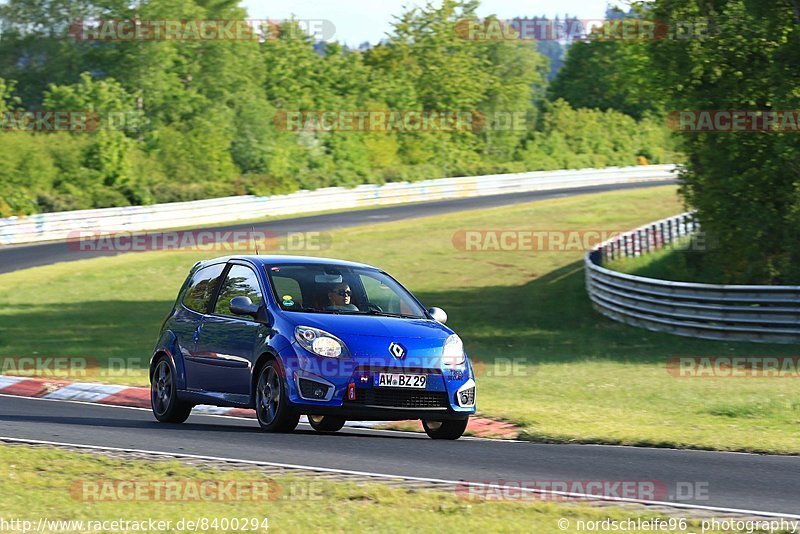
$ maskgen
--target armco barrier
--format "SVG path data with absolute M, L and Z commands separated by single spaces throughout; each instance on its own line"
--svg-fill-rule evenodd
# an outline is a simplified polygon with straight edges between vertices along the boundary
M 469 177 L 447 178 L 410 183 L 404 182 L 381 185 L 362 185 L 351 189 L 331 188 L 265 197 L 253 196 L 230 197 L 189 202 L 40 214 L 27 217 L 13 217 L 0 220 L 0 245 L 21 244 L 65 239 L 74 231 L 111 233 L 136 232 L 183 227 L 197 227 L 255 218 L 402 203 L 473 197 L 554 189 L 666 180 L 673 179 L 674 165 L 658 165 L 634 167 L 551 171 Z
M 800 286 L 716 285 L 667 281 L 620 273 L 602 266 L 607 259 L 636 256 L 656 250 L 698 231 L 699 227 L 689 212 L 680 215 L 652 223 L 615 237 L 601 244 L 585 256 L 585 266 L 587 291 L 595 309 L 609 318 L 634 326 L 686 336 L 709 339 L 783 343 L 800 343 Z

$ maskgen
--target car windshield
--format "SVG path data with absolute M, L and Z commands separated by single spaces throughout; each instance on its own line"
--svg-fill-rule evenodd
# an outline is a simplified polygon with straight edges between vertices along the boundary
M 338 265 L 311 264 L 267 265 L 266 270 L 277 302 L 283 310 L 295 312 L 371 315 L 410 318 L 426 318 L 425 311 L 411 295 L 398 282 L 379 270 Z

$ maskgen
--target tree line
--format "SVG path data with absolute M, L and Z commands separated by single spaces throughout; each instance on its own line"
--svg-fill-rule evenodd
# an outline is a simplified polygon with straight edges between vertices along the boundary
M 679 157 L 661 116 L 650 108 L 633 111 L 623 106 L 600 107 L 590 100 L 573 104 L 549 90 L 550 63 L 531 40 L 469 41 L 457 32 L 459 22 L 477 17 L 477 1 L 448 0 L 399 13 L 387 38 L 377 45 L 352 50 L 335 41 L 320 42 L 301 30 L 297 21 L 285 21 L 270 28 L 269 38 L 214 40 L 109 40 L 76 38 L 76 22 L 112 20 L 242 20 L 248 16 L 237 0 L 107 1 L 9 0 L 0 7 L 0 104 L 5 111 L 0 141 L 0 217 L 51 211 L 145 204 L 244 194 L 270 195 L 301 189 L 466 175 L 675 161 Z M 487 121 L 466 129 L 398 131 L 287 129 L 279 117 L 295 111 L 466 111 Z M 27 131 L 14 121 L 29 112 L 86 111 L 99 116 L 100 126 L 92 131 Z M 503 127 L 491 121 L 492 117 L 522 117 L 522 127 Z M 551 43 L 539 48 L 555 59 L 561 56 Z M 580 76 L 593 79 L 597 73 L 583 72 Z

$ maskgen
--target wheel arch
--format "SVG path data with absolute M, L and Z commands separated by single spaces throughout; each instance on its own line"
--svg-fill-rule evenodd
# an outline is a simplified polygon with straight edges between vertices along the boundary
M 162 358 L 165 358 L 170 366 L 174 373 L 175 366 L 175 362 L 168 350 L 160 349 L 155 351 L 150 361 L 148 374 L 150 382 L 152 383 L 153 375 L 155 371 L 156 365 Z
M 149 363 L 149 377 L 152 381 L 152 375 L 154 371 L 156 361 L 162 357 L 166 357 L 175 375 L 177 388 L 183 390 L 186 386 L 186 373 L 184 363 L 178 345 L 178 337 L 170 330 L 164 332 L 156 345 Z
M 284 374 L 285 378 L 285 366 L 277 352 L 270 350 L 265 350 L 257 359 L 253 367 L 253 371 L 251 375 L 250 384 L 250 395 L 251 403 L 255 405 L 255 396 L 258 378 L 261 370 L 269 361 L 277 361 L 281 370 Z

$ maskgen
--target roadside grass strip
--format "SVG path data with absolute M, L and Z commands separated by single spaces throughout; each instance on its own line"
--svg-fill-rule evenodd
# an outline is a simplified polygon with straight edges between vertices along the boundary
M 463 532 L 464 524 L 483 532 L 535 532 L 540 533 L 573 532 L 581 527 L 595 529 L 602 523 L 622 525 L 609 532 L 636 531 L 635 525 L 648 525 L 650 530 L 672 533 L 699 532 L 703 519 L 686 510 L 653 509 L 643 506 L 617 503 L 557 502 L 529 499 L 523 501 L 468 498 L 446 485 L 426 483 L 409 484 L 401 480 L 374 480 L 369 477 L 324 476 L 299 470 L 166 456 L 158 458 L 100 449 L 79 452 L 45 444 L 0 444 L 0 518 L 6 521 L 23 520 L 50 525 L 55 521 L 74 521 L 71 532 L 88 531 L 91 522 L 120 521 L 114 529 L 107 522 L 106 531 L 133 531 L 132 522 L 169 521 L 171 531 L 191 531 L 188 521 L 205 521 L 210 531 L 242 531 L 231 527 L 234 519 L 250 521 L 247 531 L 293 532 L 315 530 L 416 532 L 420 531 Z M 764 521 L 769 519 L 716 513 L 718 519 Z M 223 493 L 219 489 L 232 487 L 236 490 Z

